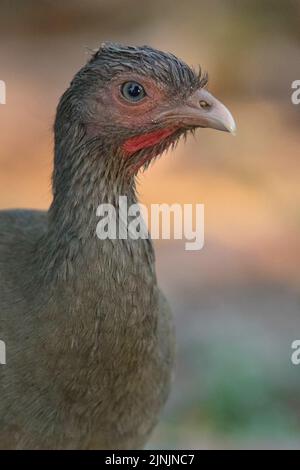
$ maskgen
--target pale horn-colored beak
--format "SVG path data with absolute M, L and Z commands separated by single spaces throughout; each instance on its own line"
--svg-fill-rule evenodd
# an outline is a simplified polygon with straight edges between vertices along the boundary
M 229 132 L 235 136 L 236 130 L 236 125 L 233 117 L 229 110 L 224 105 L 205 89 L 199 89 L 189 97 L 185 103 L 177 107 L 163 113 L 160 117 L 167 120 L 171 119 L 171 120 L 183 125 L 208 128 Z

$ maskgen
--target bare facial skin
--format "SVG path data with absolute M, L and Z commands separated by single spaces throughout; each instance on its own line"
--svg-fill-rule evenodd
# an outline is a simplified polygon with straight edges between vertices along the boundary
M 118 50 L 109 44 L 103 46 L 102 53 L 97 52 L 90 62 L 91 67 L 103 74 L 102 82 L 89 96 L 88 109 L 93 99 L 93 109 L 87 111 L 89 115 L 89 119 L 86 125 L 88 135 L 98 137 L 106 126 L 110 126 L 111 134 L 115 134 L 114 145 L 115 150 L 121 152 L 128 162 L 132 161 L 131 173 L 135 173 L 145 164 L 174 142 L 182 135 L 199 127 L 225 131 L 234 134 L 236 127 L 233 117 L 227 108 L 211 94 L 206 90 L 207 82 L 207 76 L 196 72 L 181 61 L 170 54 L 164 53 L 159 57 L 154 49 L 146 47 L 129 50 Z M 107 77 L 109 71 L 101 72 L 101 62 L 106 53 L 111 59 L 110 77 Z M 137 63 L 138 71 L 127 63 L 133 56 Z M 116 56 L 125 51 L 121 61 L 116 62 Z

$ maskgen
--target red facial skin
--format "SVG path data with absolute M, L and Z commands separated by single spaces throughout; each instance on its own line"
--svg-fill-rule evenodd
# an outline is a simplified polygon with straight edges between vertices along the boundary
M 167 128 L 136 136 L 130 138 L 124 142 L 122 148 L 126 156 L 129 156 L 139 150 L 147 148 L 152 147 L 171 135 L 176 131 L 177 127 L 170 127 L 172 128 Z
M 172 127 L 163 129 L 149 133 L 140 135 L 130 138 L 123 143 L 122 148 L 125 158 L 128 158 L 136 152 L 143 149 L 150 148 L 159 143 L 174 133 L 179 127 Z M 152 154 L 150 153 L 139 159 L 138 163 L 132 165 L 130 171 L 130 175 L 136 174 L 142 166 L 152 159 Z
M 169 122 L 155 130 L 151 129 L 153 122 L 157 122 L 162 113 L 171 109 L 177 98 L 171 97 L 168 87 L 161 83 L 157 83 L 151 78 L 134 73 L 123 73 L 114 79 L 112 79 L 109 83 L 99 94 L 97 98 L 101 109 L 97 115 L 97 122 L 89 123 L 88 130 L 90 136 L 97 135 L 98 129 L 105 121 L 113 122 L 116 127 L 128 128 L 129 134 L 128 138 L 124 140 L 120 147 L 124 158 L 128 159 L 137 152 L 145 149 L 149 149 L 149 154 L 142 157 L 138 163 L 133 163 L 130 172 L 135 173 L 152 157 L 151 148 L 165 140 L 178 130 L 180 126 L 176 123 Z M 122 95 L 122 87 L 124 83 L 129 81 L 140 83 L 144 88 L 146 95 L 143 99 L 137 102 L 131 102 Z M 137 135 L 132 134 L 133 129 L 137 129 Z
M 147 77 L 142 77 L 134 73 L 128 73 L 121 76 L 111 82 L 109 87 L 101 98 L 102 103 L 106 106 L 110 103 L 110 108 L 112 115 L 111 117 L 115 123 L 129 128 L 130 130 L 136 128 L 139 130 L 139 135 L 132 136 L 125 140 L 121 147 L 126 158 L 140 150 L 152 147 L 171 135 L 179 128 L 175 125 L 168 123 L 168 127 L 163 128 L 153 131 L 147 131 L 151 122 L 155 121 L 160 113 L 171 106 L 170 99 L 168 95 L 168 89 L 162 85 Z M 126 81 L 134 81 L 139 83 L 145 88 L 146 96 L 140 102 L 131 102 L 125 99 L 121 92 L 122 86 Z M 140 131 L 144 128 L 145 132 Z

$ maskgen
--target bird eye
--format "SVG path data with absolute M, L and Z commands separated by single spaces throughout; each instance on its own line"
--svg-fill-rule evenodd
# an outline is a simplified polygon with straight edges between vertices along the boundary
M 143 86 L 136 82 L 127 82 L 122 85 L 121 92 L 124 98 L 129 101 L 133 102 L 137 102 L 143 99 L 146 95 L 146 93 L 143 87 Z

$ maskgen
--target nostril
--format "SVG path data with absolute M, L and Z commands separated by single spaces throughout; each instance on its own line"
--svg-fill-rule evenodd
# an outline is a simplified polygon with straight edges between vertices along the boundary
M 200 100 L 199 103 L 201 108 L 210 108 L 211 106 L 208 102 L 204 100 Z

